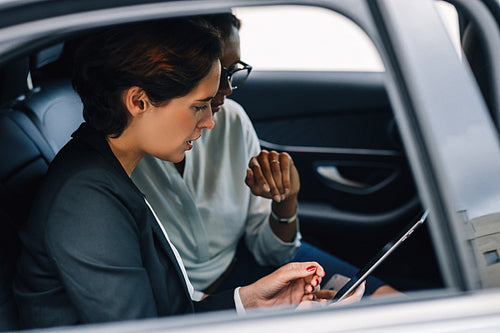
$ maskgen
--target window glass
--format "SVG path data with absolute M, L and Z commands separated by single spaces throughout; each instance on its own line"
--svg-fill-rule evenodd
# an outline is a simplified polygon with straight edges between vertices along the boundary
M 303 6 L 267 6 L 259 7 L 235 8 L 235 12 L 242 22 L 240 34 L 241 38 L 242 59 L 248 62 L 257 70 L 322 70 L 345 71 L 383 71 L 384 67 L 378 53 L 370 39 L 356 24 L 345 17 L 332 11 L 323 8 Z M 457 52 L 461 55 L 457 12 L 454 6 L 444 1 L 437 1 L 436 5 L 438 12 L 441 16 Z
M 267 6 L 261 7 L 238 8 L 234 10 L 242 22 L 240 34 L 241 38 L 242 59 L 250 64 L 257 70 L 323 70 L 346 71 L 383 71 L 384 67 L 376 49 L 366 34 L 354 23 L 345 17 L 330 10 L 315 7 L 299 6 Z

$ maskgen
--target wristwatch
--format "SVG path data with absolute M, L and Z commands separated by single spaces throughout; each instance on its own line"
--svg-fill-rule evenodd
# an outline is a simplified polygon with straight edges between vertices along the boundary
M 290 217 L 282 218 L 284 217 L 278 217 L 271 209 L 271 216 L 281 224 L 289 224 L 293 222 L 297 219 L 297 214 L 298 210 Z

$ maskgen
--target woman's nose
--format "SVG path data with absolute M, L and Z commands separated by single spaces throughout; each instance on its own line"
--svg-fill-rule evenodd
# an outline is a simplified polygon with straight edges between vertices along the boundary
M 213 117 L 213 113 L 211 107 L 210 105 L 205 111 L 203 117 L 198 124 L 199 128 L 213 129 L 215 125 L 215 123 Z

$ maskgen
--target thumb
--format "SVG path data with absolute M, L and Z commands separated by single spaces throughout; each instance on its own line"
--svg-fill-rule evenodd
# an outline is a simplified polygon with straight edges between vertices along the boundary
M 366 281 L 361 284 L 357 288 L 353 294 L 341 300 L 333 304 L 349 304 L 357 302 L 359 302 L 362 298 L 364 294 L 365 290 Z

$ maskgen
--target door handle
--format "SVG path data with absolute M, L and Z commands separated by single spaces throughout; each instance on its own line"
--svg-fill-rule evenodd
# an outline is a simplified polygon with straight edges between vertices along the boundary
M 335 190 L 358 195 L 366 195 L 371 194 L 391 184 L 397 177 L 399 173 L 398 169 L 394 169 L 386 167 L 382 168 L 386 170 L 384 176 L 380 177 L 373 182 L 369 183 L 358 180 L 350 179 L 344 176 L 336 164 L 327 164 L 320 162 L 316 162 L 314 168 L 317 175 L 325 185 Z M 367 167 L 366 172 L 374 172 L 369 170 L 375 166 Z M 339 165 L 345 168 L 347 165 Z M 378 166 L 379 170 L 382 166 Z M 356 165 L 352 166 L 356 168 Z
M 336 166 L 317 166 L 316 171 L 321 177 L 325 179 L 329 182 L 333 182 L 341 185 L 358 189 L 368 188 L 370 185 L 357 181 L 349 179 L 345 177 L 341 174 Z

